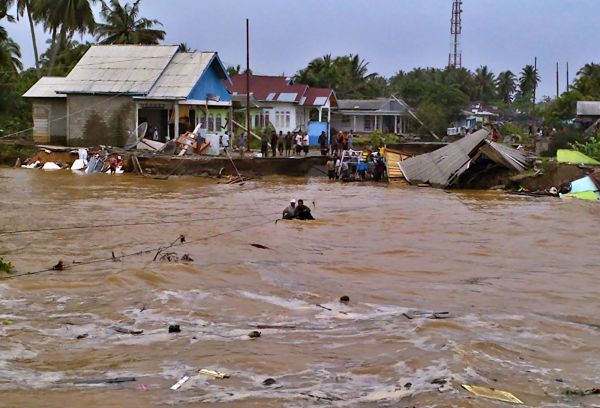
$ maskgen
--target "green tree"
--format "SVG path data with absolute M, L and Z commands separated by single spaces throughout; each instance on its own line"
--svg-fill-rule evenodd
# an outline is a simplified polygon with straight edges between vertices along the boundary
M 0 3 L 0 16 L 6 15 L 8 9 L 16 3 L 17 9 L 17 20 L 25 14 L 27 14 L 28 19 L 29 23 L 36 66 L 39 70 L 39 56 L 35 32 L 35 23 L 32 12 L 32 5 L 35 5 L 36 0 L 2 0 Z
M 139 11 L 141 0 L 137 0 L 132 4 L 121 5 L 119 0 L 110 0 L 110 6 L 104 1 L 102 1 L 101 16 L 104 22 L 99 24 L 96 31 L 97 37 L 101 44 L 143 44 L 152 45 L 159 44 L 164 38 L 166 34 L 165 31 L 154 28 L 163 25 L 157 20 L 153 20 L 139 17 Z
M 487 66 L 482 66 L 476 69 L 474 77 L 475 87 L 475 99 L 482 101 L 484 103 L 488 103 L 493 100 L 496 96 L 496 89 L 495 85 L 494 74 L 489 70 Z
M 600 98 L 600 64 L 589 63 L 579 70 L 577 78 L 573 86 L 574 89 L 578 91 L 582 94 L 588 96 L 592 98 Z
M 77 41 L 68 39 L 64 42 L 59 42 L 53 45 L 49 39 L 48 43 L 48 49 L 40 56 L 40 63 L 44 72 L 48 66 L 53 55 L 55 56 L 55 63 L 52 71 L 52 75 L 61 76 L 66 76 L 79 61 L 91 46 L 91 43 L 78 43 Z
M 516 78 L 514 74 L 509 70 L 508 71 L 504 71 L 498 74 L 495 82 L 497 90 L 499 96 L 505 104 L 509 104 L 512 102 L 513 96 L 516 91 Z
M 526 65 L 521 72 L 519 80 L 519 88 L 521 96 L 527 95 L 531 95 L 539 83 L 541 79 L 540 75 L 536 69 L 533 65 Z
M 548 102 L 542 114 L 545 122 L 550 125 L 556 126 L 561 121 L 572 119 L 576 116 L 576 106 L 578 101 L 590 99 L 577 90 L 572 91 L 563 93 L 559 98 L 556 98 Z
M 186 42 L 183 42 L 179 44 L 178 48 L 178 52 L 186 53 L 195 52 L 195 50 L 190 47 Z
M 230 77 L 232 77 L 241 73 L 241 65 L 237 64 L 239 65 L 233 66 L 228 66 L 227 68 L 227 72 Z
M 9 37 L 5 28 L 0 26 L 0 70 L 5 71 L 2 73 L 16 74 L 24 68 L 21 62 L 21 53 L 19 45 Z
M 318 87 L 328 87 L 336 90 L 337 95 L 341 98 L 371 98 L 384 95 L 387 90 L 387 81 L 375 73 L 368 73 L 368 63 L 357 55 L 351 54 L 334 58 L 329 54 L 322 57 L 312 60 L 307 67 L 299 71 L 296 75 L 296 82 Z
M 43 23 L 45 30 L 49 31 L 51 35 L 51 44 L 55 54 L 51 54 L 48 72 L 49 76 L 53 74 L 56 55 L 60 47 L 57 43 L 61 43 L 65 44 L 72 38 L 75 33 L 79 33 L 83 35 L 87 33 L 93 33 L 96 25 L 91 5 L 98 0 L 37 0 L 32 5 L 32 10 L 33 18 Z

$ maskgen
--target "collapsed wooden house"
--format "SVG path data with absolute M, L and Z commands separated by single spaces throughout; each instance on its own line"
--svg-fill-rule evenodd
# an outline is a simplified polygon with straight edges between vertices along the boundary
M 469 172 L 472 178 L 482 177 L 491 171 L 500 168 L 505 171 L 514 172 L 522 172 L 531 167 L 534 158 L 526 152 L 519 150 L 488 140 L 489 133 L 485 130 L 481 130 L 432 152 L 388 164 L 388 167 L 397 166 L 406 180 L 410 183 L 415 185 L 426 184 L 438 188 L 448 188 L 457 185 L 461 176 L 465 176 Z

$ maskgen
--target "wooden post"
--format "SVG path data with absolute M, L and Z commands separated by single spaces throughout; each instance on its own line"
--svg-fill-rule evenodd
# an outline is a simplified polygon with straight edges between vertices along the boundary
M 247 121 L 246 125 L 247 129 L 247 149 L 249 152 L 250 148 L 251 125 L 250 118 L 250 58 L 250 54 L 249 23 L 249 19 L 246 19 L 246 46 L 247 50 L 246 61 L 247 62 L 246 67 L 246 117 Z
M 174 105 L 174 140 L 176 140 L 179 136 L 179 106 L 178 102 L 175 102 Z

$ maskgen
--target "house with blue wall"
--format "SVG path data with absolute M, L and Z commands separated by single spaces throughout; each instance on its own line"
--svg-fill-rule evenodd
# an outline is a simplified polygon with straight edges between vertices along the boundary
M 217 52 L 179 52 L 177 46 L 159 45 L 93 45 L 65 78 L 42 78 L 23 96 L 33 101 L 34 140 L 39 143 L 64 143 L 71 146 L 104 145 L 123 146 L 129 133 L 142 123 L 147 122 L 150 135 L 158 134 L 159 141 L 172 139 L 188 130 L 193 130 L 199 122 L 208 133 L 224 133 L 233 102 L 226 86 L 231 82 Z

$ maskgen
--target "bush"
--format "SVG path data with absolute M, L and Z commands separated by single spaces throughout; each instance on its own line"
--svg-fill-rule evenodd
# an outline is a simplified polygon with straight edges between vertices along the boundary
M 4 260 L 1 256 L 0 259 L 0 272 L 9 273 L 7 274 L 12 274 L 14 271 L 13 265 L 8 261 L 4 261 Z
M 365 139 L 361 140 L 361 144 L 364 145 L 370 146 L 375 149 L 375 148 L 379 148 L 389 144 L 399 143 L 399 139 L 396 135 L 390 134 L 385 134 L 379 130 L 376 130 L 368 135 Z
M 576 141 L 574 142 L 573 147 L 574 149 L 579 151 L 595 159 L 600 160 L 600 136 L 590 138 L 587 142 L 583 143 Z
M 587 140 L 587 136 L 581 131 L 571 127 L 558 130 L 555 135 L 550 142 L 548 150 L 543 155 L 549 157 L 556 156 L 557 149 L 572 149 L 577 143 L 581 143 L 585 144 Z

